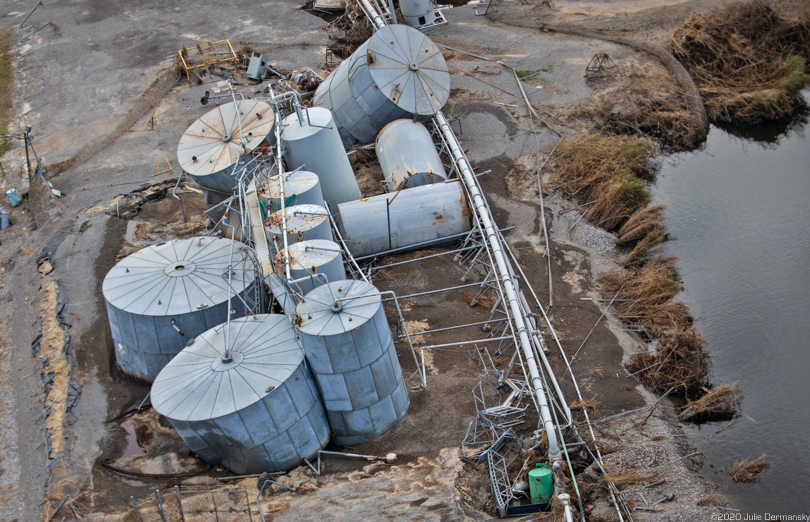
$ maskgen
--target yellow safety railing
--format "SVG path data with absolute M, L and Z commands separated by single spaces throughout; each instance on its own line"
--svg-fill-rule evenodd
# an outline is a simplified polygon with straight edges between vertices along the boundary
M 191 50 L 184 48 L 177 52 L 185 70 L 188 82 L 191 84 L 190 71 L 199 68 L 204 68 L 210 72 L 209 67 L 220 63 L 232 61 L 234 66 L 234 73 L 238 72 L 238 57 L 228 39 L 211 42 L 208 34 L 206 34 L 195 37 L 195 46 Z M 197 50 L 198 56 L 191 54 L 193 50 Z

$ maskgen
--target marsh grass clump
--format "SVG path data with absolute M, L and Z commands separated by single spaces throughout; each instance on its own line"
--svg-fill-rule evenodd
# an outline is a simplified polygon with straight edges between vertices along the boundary
M 633 356 L 627 368 L 632 373 L 639 372 L 638 376 L 642 383 L 649 387 L 658 391 L 665 392 L 674 386 L 676 392 L 684 393 L 701 389 L 706 383 L 708 368 L 707 362 L 708 356 L 704 349 L 704 339 L 693 327 L 671 333 L 664 334 L 659 339 L 658 346 L 655 352 Z
M 706 107 L 707 114 L 712 121 L 751 124 L 788 117 L 804 105 L 799 91 L 810 81 L 810 16 L 806 15 L 799 20 L 789 21 L 763 2 L 758 0 L 742 6 L 735 5 L 714 13 L 698 13 L 690 17 L 673 35 L 669 44 L 670 51 L 687 69 L 697 85 Z
M 702 422 L 732 419 L 739 409 L 741 397 L 741 391 L 738 385 L 736 384 L 724 384 L 714 389 L 709 391 L 699 399 L 691 402 L 679 413 L 678 419 L 683 422 Z
M 598 281 L 602 284 L 602 295 L 610 298 L 616 294 L 618 314 L 624 322 L 641 326 L 655 337 L 666 333 L 691 328 L 692 317 L 684 304 L 673 300 L 682 289 L 675 270 L 675 257 L 656 257 L 640 265 L 633 265 L 620 271 L 603 274 Z
M 645 181 L 651 177 L 649 160 L 658 150 L 649 139 L 591 134 L 578 139 L 565 142 L 558 147 L 562 156 L 558 183 L 567 183 L 563 188 L 567 194 L 584 202 L 596 201 L 588 209 L 587 219 L 592 223 L 612 231 L 616 230 L 638 210 L 648 204 L 650 197 Z
M 770 466 L 770 462 L 767 461 L 767 456 L 764 454 L 756 459 L 745 459 L 734 464 L 730 471 L 730 476 L 732 480 L 736 482 L 749 483 L 755 482 L 761 474 L 767 470 Z

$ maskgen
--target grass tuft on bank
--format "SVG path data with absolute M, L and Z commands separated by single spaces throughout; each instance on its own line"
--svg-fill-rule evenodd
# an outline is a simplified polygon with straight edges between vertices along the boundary
M 705 104 L 708 116 L 712 121 L 739 124 L 755 124 L 789 117 L 805 104 L 800 95 L 801 89 L 810 82 L 810 15 L 798 20 L 788 20 L 762 1 L 758 0 L 742 6 L 735 5 L 714 13 L 698 13 L 689 18 L 672 36 L 669 46 L 672 53 L 687 69 L 697 85 Z

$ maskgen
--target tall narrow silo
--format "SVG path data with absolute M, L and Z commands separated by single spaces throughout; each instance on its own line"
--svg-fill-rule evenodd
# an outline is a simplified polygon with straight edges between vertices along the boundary
M 208 463 L 223 466 L 238 474 L 247 474 L 288 470 L 301 465 L 303 458 L 311 459 L 329 442 L 330 432 L 324 408 L 315 382 L 289 319 L 283 315 L 256 315 L 235 320 L 202 333 L 160 372 L 152 386 L 151 401 L 156 411 L 167 418 L 193 452 Z
M 284 213 L 286 217 L 287 246 L 301 241 L 317 239 L 332 240 L 330 221 L 326 209 L 322 206 L 305 204 L 307 205 L 297 205 L 285 208 Z M 282 211 L 278 210 L 266 219 L 265 226 L 269 240 L 274 246 L 276 252 L 281 251 L 284 247 L 282 229 Z
M 390 122 L 403 118 L 430 118 L 443 107 L 449 97 L 450 77 L 446 63 L 437 46 L 421 32 L 405 25 L 387 25 L 377 31 L 347 59 L 318 87 L 313 100 L 314 105 L 324 107 L 333 111 L 345 148 L 358 142 L 362 144 L 372 143 L 380 130 Z
M 291 279 L 295 280 L 308 278 L 295 284 L 295 289 L 305 295 L 315 288 L 323 284 L 324 280 L 315 276 L 319 274 L 324 275 L 329 282 L 347 279 L 342 257 L 342 253 L 337 243 L 332 241 L 316 239 L 299 242 L 291 245 L 285 250 L 279 252 L 275 257 L 276 272 L 281 279 L 286 278 L 285 257 L 289 259 Z
M 387 190 L 393 192 L 402 188 L 412 188 L 423 185 L 442 182 L 447 179 L 447 175 L 431 136 L 427 129 L 421 123 L 402 119 L 388 124 L 380 132 L 375 143 L 375 151 L 385 178 Z
M 296 323 L 307 357 L 320 388 L 336 444 L 351 445 L 367 441 L 391 429 L 406 415 L 409 405 L 408 393 L 385 314 L 379 291 L 371 284 L 357 280 L 343 280 L 320 286 L 305 296 L 296 309 Z
M 118 365 L 123 373 L 134 378 L 152 382 L 162 368 L 197 335 L 226 321 L 228 316 L 228 300 L 232 291 L 235 295 L 231 299 L 231 318 L 241 317 L 247 313 L 243 300 L 250 297 L 255 290 L 256 274 L 252 264 L 243 259 L 245 244 L 215 237 L 199 237 L 176 240 L 148 247 L 124 258 L 107 273 L 102 285 Z
M 376 254 L 389 250 L 440 244 L 456 238 L 471 229 L 471 215 L 463 188 L 457 180 L 405 189 L 395 194 L 384 194 L 342 204 L 339 208 L 338 226 L 350 252 L 357 257 Z
M 275 115 L 271 106 L 258 100 L 239 100 L 218 107 L 203 115 L 188 128 L 181 138 L 178 146 L 177 157 L 181 166 L 203 190 L 203 193 L 210 208 L 230 197 L 238 183 L 238 177 L 245 166 L 249 171 L 257 165 L 251 153 L 265 142 L 267 146 L 275 144 L 274 126 L 275 122 Z M 222 216 L 222 209 L 216 219 Z
M 286 151 L 283 157 L 288 170 L 302 167 L 318 175 L 321 185 L 323 197 L 334 211 L 340 203 L 361 198 L 360 189 L 342 143 L 338 129 L 332 114 L 329 110 L 321 107 L 312 108 L 301 108 L 299 112 L 294 112 L 284 118 L 282 138 Z
M 263 206 L 264 219 L 281 209 L 281 197 L 282 183 L 285 197 L 284 206 L 289 207 L 294 205 L 309 204 L 323 206 L 324 200 L 318 177 L 315 173 L 303 170 L 298 170 L 273 176 L 259 184 L 257 191 L 259 200 Z

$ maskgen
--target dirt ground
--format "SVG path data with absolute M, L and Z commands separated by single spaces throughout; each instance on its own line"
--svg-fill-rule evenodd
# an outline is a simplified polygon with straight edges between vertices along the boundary
M 205 90 L 223 89 L 221 78 L 207 78 L 203 85 L 178 85 L 153 103 L 160 106 L 158 130 L 148 131 L 149 108 L 113 142 L 49 181 L 66 196 L 58 200 L 36 182 L 23 205 L 11 210 L 11 227 L 0 232 L 0 356 L 7 362 L 0 370 L 0 519 L 34 520 L 55 515 L 79 519 L 132 520 L 131 497 L 148 513 L 157 516 L 153 492 L 179 486 L 184 505 L 195 506 L 199 520 L 210 520 L 209 496 L 219 518 L 230 508 L 233 521 L 257 512 L 258 479 L 222 483 L 227 470 L 209 469 L 190 457 L 165 423 L 152 414 L 132 412 L 148 394 L 148 387 L 127 381 L 116 369 L 100 285 L 106 272 L 124 255 L 160 240 L 197 234 L 205 227 L 203 198 L 189 182 L 182 195 L 187 224 L 170 192 L 144 204 L 136 216 L 132 204 L 144 198 L 132 189 L 157 184 L 172 185 L 180 170 L 161 174 L 155 165 L 165 154 L 171 162 L 180 133 L 206 109 L 198 104 Z M 541 302 L 548 302 L 549 277 L 542 236 L 537 182 L 532 173 L 557 141 L 557 131 L 570 138 L 586 125 L 569 115 L 605 87 L 587 85 L 581 74 L 594 53 L 606 50 L 620 66 L 632 62 L 651 75 L 667 74 L 655 60 L 618 45 L 521 28 L 535 18 L 664 43 L 678 23 L 697 10 L 729 5 L 729 0 L 616 1 L 606 2 L 553 2 L 557 9 L 502 0 L 488 20 L 466 5 L 446 12 L 451 24 L 429 33 L 435 42 L 482 55 L 520 61 L 527 70 L 554 66 L 540 76 L 530 97 L 547 118 L 545 127 L 530 121 L 512 76 L 460 52 L 447 51 L 454 92 L 445 110 L 476 168 L 492 172 L 479 178 L 500 227 L 516 227 L 506 235 Z M 351 449 L 364 454 L 398 453 L 395 465 L 327 458 L 322 478 L 301 467 L 279 481 L 298 488 L 294 493 L 274 485 L 260 497 L 267 519 L 388 518 L 415 520 L 483 520 L 496 514 L 484 468 L 460 461 L 457 450 L 475 413 L 472 390 L 480 378 L 479 356 L 474 345 L 431 350 L 426 389 L 411 392 L 411 410 L 402 422 L 383 436 Z M 67 158 L 130 116 L 132 102 L 167 70 L 174 54 L 191 33 L 217 31 L 271 52 L 271 60 L 285 68 L 321 64 L 326 37 L 321 20 L 284 1 L 268 23 L 256 16 L 228 22 L 208 3 L 186 16 L 172 7 L 153 6 L 141 12 L 116 12 L 89 0 L 73 7 L 49 7 L 44 16 L 59 16 L 59 34 L 38 35 L 18 48 L 18 56 L 54 37 L 67 58 L 53 65 L 54 90 L 77 89 L 55 113 L 54 164 Z M 590 418 L 598 419 L 651 405 L 657 400 L 628 376 L 622 360 L 647 347 L 608 313 L 595 329 L 604 308 L 593 280 L 618 261 L 608 250 L 616 239 L 582 221 L 571 231 L 578 212 L 559 213 L 573 205 L 547 186 L 545 208 L 551 234 L 552 322 L 568 356 L 578 352 L 572 365 L 584 398 L 597 402 Z M 673 407 L 666 400 L 653 409 L 595 423 L 606 460 L 617 472 L 645 474 L 647 485 L 666 479 L 666 483 L 643 490 L 644 481 L 623 488 L 628 502 L 639 507 L 673 493 L 676 500 L 633 513 L 640 520 L 705 520 L 724 500 L 715 496 L 686 455 L 692 452 L 678 432 Z M 405 321 L 419 331 L 487 320 L 491 310 L 467 305 L 462 289 L 443 293 L 404 300 Z M 385 269 L 372 282 L 402 295 L 458 284 L 466 269 L 446 256 Z M 616 519 L 604 487 L 590 468 L 583 474 L 584 496 L 591 521 Z M 479 327 L 422 336 L 421 343 L 469 341 L 482 335 Z M 18 181 L 24 177 L 23 150 L 18 144 L 1 161 Z M 17 26 L 28 10 L 4 1 L 2 27 Z M 92 61 L 76 58 L 90 51 L 121 68 L 105 75 Z M 406 378 L 416 369 L 406 343 L 396 345 Z M 558 376 L 565 374 L 563 358 L 555 348 L 549 356 Z M 361 169 L 367 191 L 377 190 L 371 166 Z M 148 43 L 149 33 L 144 18 L 161 28 L 160 36 Z M 537 422 L 529 417 L 519 433 L 528 438 Z M 560 379 L 564 393 L 574 400 L 571 378 Z M 63 359 L 46 362 L 41 359 L 55 347 Z M 386 263 L 413 258 L 410 253 L 382 260 Z M 19 115 L 32 107 L 18 100 Z M 777 2 L 792 10 L 801 2 Z M 104 28 L 88 43 L 93 27 Z M 118 23 L 129 27 L 122 38 Z M 39 270 L 47 261 L 54 271 Z

